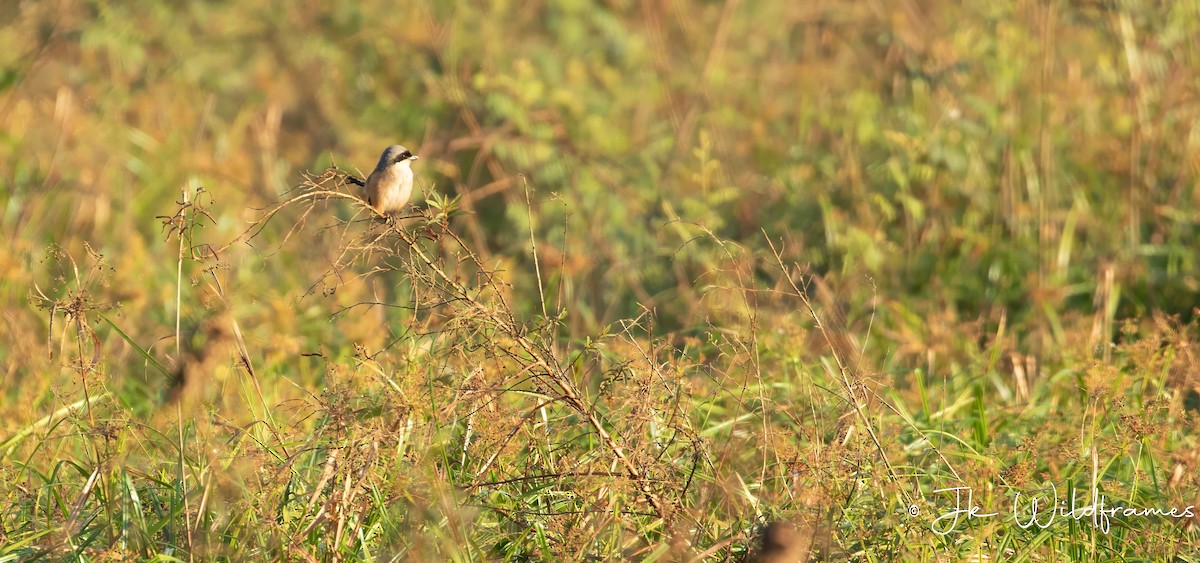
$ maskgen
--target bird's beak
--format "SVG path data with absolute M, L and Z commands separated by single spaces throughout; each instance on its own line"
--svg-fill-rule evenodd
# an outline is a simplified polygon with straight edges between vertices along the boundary
M 414 155 L 410 157 L 409 160 L 414 160 L 412 161 L 419 160 L 419 156 Z

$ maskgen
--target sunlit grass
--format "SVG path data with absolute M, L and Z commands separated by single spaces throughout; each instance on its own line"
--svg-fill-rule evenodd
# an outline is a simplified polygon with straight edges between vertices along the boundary
M 1186 560 L 1197 546 L 1194 516 L 1114 517 L 1106 533 L 1080 517 L 1024 528 L 1009 514 L 1036 494 L 1103 494 L 1111 506 L 1181 510 L 1199 502 L 1194 424 L 1197 414 L 1196 95 L 1200 14 L 1191 3 L 1058 4 L 653 2 L 396 5 L 372 0 L 343 5 L 13 3 L 0 15 L 0 331 L 0 560 L 346 560 L 543 559 L 770 560 L 763 538 L 782 540 L 789 557 L 840 560 Z M 377 222 L 341 181 L 393 141 L 417 147 L 419 196 L 435 203 L 394 225 Z M 937 489 L 966 486 L 991 517 L 963 519 L 943 536 L 954 498 Z

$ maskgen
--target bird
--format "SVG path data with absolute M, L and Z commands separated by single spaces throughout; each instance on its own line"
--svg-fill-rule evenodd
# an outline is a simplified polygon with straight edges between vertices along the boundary
M 363 187 L 367 204 L 381 215 L 390 216 L 404 209 L 411 199 L 414 179 L 411 163 L 420 158 L 401 145 L 391 145 L 384 150 L 375 168 L 364 183 L 356 178 L 350 178 L 351 182 Z

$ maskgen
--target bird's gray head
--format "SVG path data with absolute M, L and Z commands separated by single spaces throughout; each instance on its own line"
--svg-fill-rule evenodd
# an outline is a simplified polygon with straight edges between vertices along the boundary
M 386 148 L 383 152 L 377 165 L 376 170 L 383 170 L 395 164 L 402 163 L 406 163 L 420 158 L 412 154 L 408 149 L 401 145 L 393 145 Z

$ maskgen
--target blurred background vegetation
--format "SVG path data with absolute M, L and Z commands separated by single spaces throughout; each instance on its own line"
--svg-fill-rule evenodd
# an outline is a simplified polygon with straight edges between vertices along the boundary
M 551 302 L 568 311 L 563 333 L 574 339 L 596 334 L 615 321 L 655 311 L 654 333 L 691 335 L 720 322 L 731 294 L 711 287 L 711 274 L 735 262 L 769 286 L 769 240 L 833 289 L 850 333 L 875 339 L 869 348 L 884 373 L 961 373 L 997 362 L 978 355 L 1005 333 L 1004 354 L 1035 354 L 1045 362 L 1092 359 L 1119 340 L 1118 321 L 1166 314 L 1190 323 L 1200 294 L 1200 128 L 1200 6 L 1197 2 L 910 0 L 897 1 L 585 0 L 415 2 L 103 2 L 63 0 L 0 2 L 0 380 L 4 388 L 0 428 L 18 428 L 43 415 L 77 376 L 46 355 L 61 346 L 37 295 L 61 299 L 85 277 L 92 298 L 133 341 L 168 355 L 175 329 L 177 245 L 156 217 L 174 214 L 183 189 L 203 186 L 214 222 L 201 235 L 214 246 L 233 240 L 261 208 L 283 199 L 305 169 L 369 171 L 384 146 L 402 142 L 422 157 L 416 167 L 421 199 L 435 193 L 462 197 L 453 229 L 512 282 L 519 312 L 540 313 L 530 228 Z M 336 243 L 312 233 L 284 241 L 298 210 L 272 223 L 257 245 L 236 245 L 220 257 L 234 301 L 184 296 L 182 316 L 198 350 L 227 335 L 203 327 L 217 313 L 236 316 L 261 361 L 306 381 L 320 381 L 324 367 L 299 354 L 327 350 L 332 357 L 353 355 L 356 343 L 376 351 L 394 339 L 367 313 L 329 323 L 331 311 L 392 292 L 375 280 L 348 282 L 328 292 L 310 292 L 339 249 Z M 143 357 L 110 331 L 101 331 L 111 367 L 140 365 Z M 773 310 L 764 302 L 768 326 L 812 325 L 793 305 Z M 166 392 L 136 381 L 118 390 L 124 395 Z M 104 256 L 105 269 L 88 274 L 90 251 Z M 183 275 L 195 283 L 206 271 L 186 261 Z
M 276 201 L 302 171 L 329 165 L 369 170 L 382 146 L 396 142 L 418 147 L 422 190 L 463 195 L 463 230 L 484 252 L 511 260 L 514 272 L 529 267 L 524 182 L 534 191 L 534 224 L 543 255 L 564 278 L 576 329 L 585 332 L 650 305 L 671 329 L 693 325 L 689 289 L 719 251 L 693 241 L 705 229 L 754 250 L 774 236 L 819 273 L 871 278 L 885 301 L 881 314 L 997 321 L 1004 310 L 1013 322 L 1046 326 L 1048 311 L 1090 313 L 1098 279 L 1113 271 L 1126 317 L 1158 309 L 1190 317 L 1197 294 L 1196 233 L 1200 132 L 1196 132 L 1199 10 L 1194 3 L 1080 2 L 819 2 L 784 4 L 616 0 L 609 2 L 356 3 L 333 8 L 311 3 L 11 2 L 3 6 L 2 162 L 6 256 L 9 302 L 20 300 L 44 244 L 76 245 L 84 240 L 117 262 L 118 287 L 152 300 L 154 272 L 136 266 L 172 253 L 151 218 L 170 209 L 184 185 L 205 185 L 219 204 L 222 234 L 233 232 L 245 209 Z M 288 288 L 304 281 L 291 269 L 263 273 L 271 285 Z

